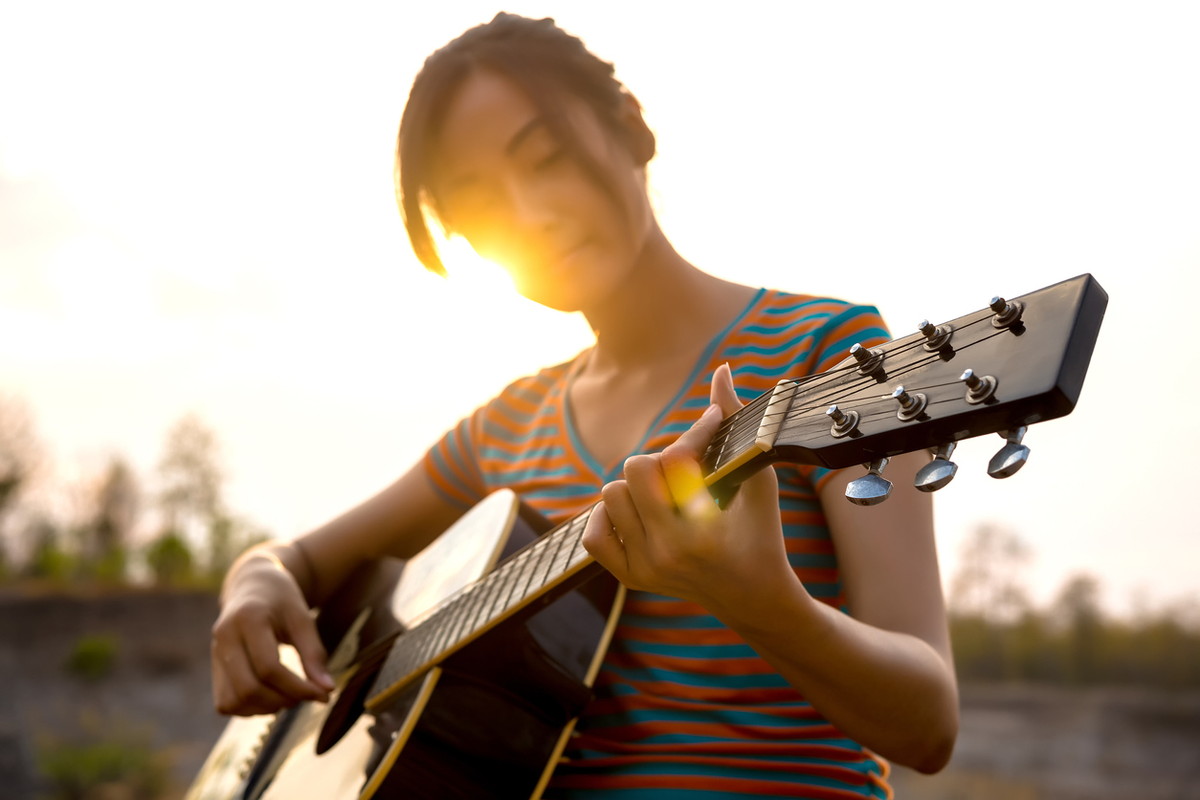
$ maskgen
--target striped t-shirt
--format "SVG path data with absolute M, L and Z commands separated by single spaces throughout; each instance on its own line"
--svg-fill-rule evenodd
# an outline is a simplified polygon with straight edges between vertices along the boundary
M 651 800 L 750 797 L 854 798 L 888 796 L 886 763 L 840 733 L 740 638 L 697 604 L 637 591 L 628 593 L 617 631 L 596 684 L 596 696 L 579 719 L 568 762 L 558 769 L 546 797 L 628 800 Z M 565 395 L 578 358 L 518 380 L 447 433 L 428 453 L 424 464 L 434 484 L 450 501 L 467 508 L 497 489 L 507 486 L 556 524 L 588 508 L 606 482 L 619 478 L 620 465 L 609 471 L 590 456 L 577 437 Z M 846 357 L 852 344 L 875 345 L 889 338 L 876 309 L 831 299 L 760 290 L 741 315 L 709 344 L 683 386 L 655 420 L 635 452 L 658 452 L 685 431 L 708 405 L 709 377 L 722 362 L 731 366 L 738 393 L 744 402 L 772 389 L 779 380 L 824 372 Z M 779 465 L 780 505 L 789 561 L 811 595 L 838 607 L 844 606 L 835 551 L 814 489 L 828 471 L 818 467 Z

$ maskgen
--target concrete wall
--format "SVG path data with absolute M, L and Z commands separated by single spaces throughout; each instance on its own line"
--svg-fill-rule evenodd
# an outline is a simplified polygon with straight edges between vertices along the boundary
M 218 609 L 214 595 L 200 592 L 126 592 L 122 593 L 32 596 L 0 595 L 0 800 L 24 800 L 40 795 L 36 771 L 36 750 L 47 737 L 64 738 L 90 730 L 98 735 L 143 735 L 170 760 L 177 782 L 184 783 L 195 773 L 226 722 L 212 710 L 208 663 L 208 633 Z M 91 681 L 73 674 L 66 666 L 79 641 L 90 636 L 107 636 L 115 643 L 115 657 L 110 674 Z

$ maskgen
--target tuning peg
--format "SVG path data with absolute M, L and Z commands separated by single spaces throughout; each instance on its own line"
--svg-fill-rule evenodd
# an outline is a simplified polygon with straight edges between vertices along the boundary
M 956 447 L 956 442 L 951 442 L 929 449 L 934 459 L 917 471 L 914 482 L 914 487 L 923 492 L 932 492 L 942 488 L 950 482 L 956 474 L 958 467 L 955 463 L 949 460 Z
M 1000 435 L 1006 438 L 1007 442 L 989 462 L 987 473 L 994 478 L 1006 478 L 1016 473 L 1028 460 L 1030 449 L 1021 443 L 1027 429 L 1025 425 L 1010 431 L 1000 432 Z
M 919 417 L 924 411 L 927 405 L 928 399 L 926 395 L 921 393 L 909 393 L 903 386 L 899 386 L 893 392 L 891 396 L 899 405 L 897 416 L 901 421 L 910 421 Z
M 985 402 L 993 396 L 996 390 L 997 382 L 993 376 L 987 375 L 981 377 L 976 375 L 972 369 L 966 369 L 959 378 L 967 385 L 966 401 L 973 405 Z
M 930 352 L 935 352 L 942 348 L 949 342 L 952 335 L 952 328 L 948 325 L 935 325 L 927 320 L 924 320 L 919 324 L 918 329 L 926 338 L 924 345 L 924 349 Z
M 884 355 L 882 349 L 870 349 L 863 347 L 859 342 L 850 347 L 850 354 L 858 364 L 860 374 L 864 375 L 871 375 L 879 371 L 884 359 Z
M 854 504 L 866 506 L 878 504 L 887 498 L 892 488 L 892 483 L 880 475 L 889 462 L 889 458 L 882 458 L 863 465 L 868 469 L 868 474 L 852 481 L 848 484 L 845 493 L 848 500 Z
M 998 296 L 992 298 L 989 307 L 994 313 L 991 321 L 993 326 L 999 329 L 1011 327 L 1020 320 L 1025 306 L 1019 301 L 1008 301 Z
M 835 438 L 841 438 L 847 436 L 855 430 L 861 417 L 858 412 L 854 410 L 843 411 L 835 403 L 827 409 L 826 413 L 831 422 L 831 435 Z

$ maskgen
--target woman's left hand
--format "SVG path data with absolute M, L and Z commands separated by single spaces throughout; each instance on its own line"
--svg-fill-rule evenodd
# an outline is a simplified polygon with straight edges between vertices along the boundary
M 777 480 L 773 469 L 763 469 L 746 480 L 724 511 L 718 507 L 705 486 L 700 459 L 724 418 L 740 409 L 728 366 L 723 365 L 714 372 L 711 391 L 712 404 L 692 427 L 659 454 L 633 456 L 624 463 L 624 479 L 607 484 L 590 517 L 583 538 L 584 546 L 599 562 L 629 588 L 695 601 L 715 612 L 737 601 L 748 585 L 761 585 L 763 581 L 796 581 L 787 561 L 779 513 Z

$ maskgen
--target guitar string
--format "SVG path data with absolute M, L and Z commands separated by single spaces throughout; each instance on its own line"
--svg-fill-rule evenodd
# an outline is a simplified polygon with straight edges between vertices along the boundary
M 876 380 L 872 375 L 860 375 L 859 386 L 846 385 L 842 379 L 845 374 L 858 371 L 858 363 L 850 363 L 804 380 L 816 385 L 818 389 L 836 390 L 841 395 L 852 395 Z M 747 415 L 746 419 L 736 419 L 726 441 L 721 443 L 726 446 L 731 443 L 744 445 L 756 438 L 761 424 L 772 417 L 782 415 L 786 426 L 787 416 L 795 413 L 796 408 L 794 404 L 778 412 Z M 895 346 L 885 352 L 885 364 L 888 357 L 894 360 L 923 345 L 925 338 L 914 334 L 906 339 L 896 340 L 890 343 Z M 929 355 L 903 368 L 905 374 L 940 357 L 936 352 L 923 351 Z M 771 391 L 756 399 L 754 408 L 768 404 L 771 398 Z M 831 396 L 826 392 L 821 403 L 812 403 L 810 397 L 805 398 L 809 403 L 809 410 L 828 403 Z M 893 377 L 898 373 L 894 367 L 888 374 Z M 747 405 L 742 411 L 750 411 L 752 405 Z M 741 411 L 730 419 L 742 417 Z M 957 330 L 966 330 L 966 326 Z M 718 460 L 715 466 L 721 466 Z

